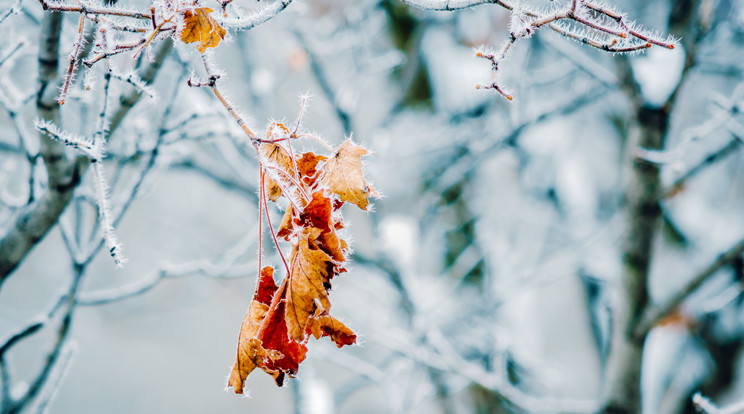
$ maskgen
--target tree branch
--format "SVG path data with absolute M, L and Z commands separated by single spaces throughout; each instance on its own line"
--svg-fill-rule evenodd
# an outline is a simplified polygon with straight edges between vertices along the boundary
M 24 259 L 32 248 L 41 240 L 54 225 L 72 198 L 74 190 L 80 182 L 85 171 L 90 163 L 86 157 L 79 157 L 73 162 L 68 162 L 64 156 L 64 146 L 45 137 L 42 140 L 42 153 L 49 172 L 49 186 L 37 203 L 25 206 L 19 214 L 11 228 L 0 240 L 0 289 L 2 284 Z M 40 119 L 52 120 L 59 125 L 59 107 L 55 100 L 56 87 L 49 88 L 53 73 L 56 77 L 59 34 L 61 26 L 61 13 L 46 13 L 42 23 L 44 28 L 39 60 L 41 85 L 38 96 L 37 105 Z M 151 83 L 173 46 L 172 41 L 163 41 L 157 50 L 153 61 L 148 63 L 146 59 L 140 60 L 140 77 L 147 83 Z M 109 136 L 114 132 L 129 111 L 138 101 L 143 94 L 139 89 L 133 89 L 127 94 L 120 96 L 118 107 L 114 109 L 109 130 Z
M 737 150 L 741 148 L 742 141 L 735 136 L 728 144 L 716 151 L 710 154 L 701 161 L 675 180 L 673 184 L 669 188 L 664 191 L 664 198 L 669 198 L 682 189 L 687 181 L 698 174 L 727 156 L 734 154 Z
M 721 408 L 718 407 L 707 398 L 700 393 L 696 393 L 693 397 L 693 404 L 700 413 L 707 414 L 740 414 L 744 413 L 744 400 L 733 404 L 727 407 Z
M 0 286 L 9 275 L 20 263 L 30 250 L 51 228 L 71 198 L 72 190 L 80 180 L 80 171 L 74 168 L 75 164 L 70 165 L 64 154 L 64 146 L 48 139 L 42 139 L 41 152 L 48 174 L 48 187 L 37 203 L 24 206 L 13 225 L 0 241 L 0 278 Z M 36 103 L 37 115 L 40 119 L 51 121 L 59 125 L 59 107 L 54 98 L 56 91 L 55 83 L 58 67 L 59 40 L 61 29 L 62 15 L 58 13 L 46 13 L 42 21 L 39 54 L 39 84 Z
M 8 406 L 4 408 L 3 414 L 17 414 L 23 411 L 25 407 L 35 399 L 42 390 L 64 352 L 72 321 L 74 311 L 76 307 L 75 296 L 78 289 L 84 273 L 84 267 L 76 265 L 73 275 L 73 279 L 69 290 L 62 298 L 59 304 L 66 306 L 61 323 L 57 330 L 54 346 L 47 356 L 43 366 L 41 370 L 24 394 L 19 398 L 11 402 Z M 52 318 L 60 306 L 56 306 L 49 315 L 48 319 Z
M 643 338 L 657 324 L 665 317 L 671 313 L 686 300 L 689 295 L 702 285 L 705 281 L 719 270 L 744 254 L 744 239 L 743 239 L 723 253 L 706 268 L 691 279 L 689 283 L 666 302 L 658 307 L 651 308 L 646 312 L 634 330 L 634 335 L 638 338 Z
M 401 2 L 407 5 L 425 10 L 444 11 L 454 11 L 472 7 L 483 4 L 497 4 L 511 10 L 511 6 L 499 0 L 401 0 Z

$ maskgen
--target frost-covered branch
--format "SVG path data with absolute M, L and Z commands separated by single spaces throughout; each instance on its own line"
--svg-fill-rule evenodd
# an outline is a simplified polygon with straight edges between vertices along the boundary
M 150 19 L 151 15 L 149 12 L 136 10 L 127 10 L 123 8 L 113 7 L 98 7 L 80 2 L 77 4 L 66 4 L 45 0 L 39 0 L 40 3 L 45 10 L 50 10 L 58 12 L 77 12 L 82 14 L 97 15 L 107 15 L 133 18 L 138 19 Z
M 51 121 L 36 120 L 35 125 L 36 129 L 55 141 L 59 142 L 66 146 L 77 149 L 91 160 L 101 160 L 104 155 L 104 150 L 102 147 L 102 142 L 94 142 L 85 137 L 80 136 L 63 131 Z
M 224 174 L 219 173 L 212 168 L 208 168 L 191 159 L 186 159 L 174 163 L 169 166 L 170 169 L 182 169 L 186 171 L 191 171 L 201 175 L 213 181 L 221 187 L 227 190 L 235 192 L 253 201 L 257 201 L 257 188 L 241 181 L 236 180 Z
M 0 69 L 7 62 L 9 62 L 18 51 L 21 50 L 24 45 L 24 41 L 19 41 L 13 46 L 6 49 L 0 56 Z
M 16 0 L 15 4 L 9 8 L 0 13 L 0 24 L 2 24 L 7 18 L 13 14 L 18 12 L 19 11 L 22 0 Z
M 65 161 L 64 145 L 43 136 L 42 141 L 42 155 L 49 171 L 49 186 L 36 202 L 23 208 L 8 231 L 0 238 L 0 249 L 3 253 L 0 257 L 0 286 L 33 247 L 57 222 L 60 215 L 72 198 L 73 192 L 82 179 L 83 174 L 90 163 L 87 157 L 79 157 L 71 162 Z M 41 43 L 44 47 L 40 48 L 40 77 L 42 81 L 37 102 L 39 119 L 51 121 L 58 125 L 59 108 L 55 100 L 52 84 L 57 72 L 58 42 L 62 13 L 47 13 L 44 17 L 44 29 L 42 33 L 46 34 Z M 163 42 L 155 53 L 153 61 L 141 60 L 139 67 L 140 76 L 146 83 L 151 83 L 172 48 L 172 42 Z M 121 96 L 113 109 L 109 125 L 109 134 L 113 133 L 127 114 L 140 98 L 141 92 L 135 89 Z
M 75 343 L 70 340 L 64 343 L 59 355 L 57 362 L 49 374 L 47 379 L 43 385 L 34 408 L 35 413 L 43 413 L 47 412 L 47 406 L 52 402 L 58 391 L 61 383 L 65 376 L 78 349 Z
M 343 128 L 345 135 L 350 136 L 354 130 L 352 126 L 352 119 L 351 115 L 341 102 L 337 93 L 331 83 L 330 78 L 320 62 L 319 58 L 305 38 L 306 35 L 297 30 L 294 33 L 296 39 L 300 45 L 306 52 L 310 61 L 310 66 L 317 82 L 327 99 L 333 106 L 337 116 Z
M 254 12 L 246 16 L 238 16 L 230 18 L 218 18 L 218 21 L 224 26 L 236 30 L 250 30 L 270 20 L 286 9 L 291 4 L 293 0 L 275 0 L 273 3 Z
M 562 5 L 544 9 L 532 8 L 519 2 L 510 3 L 505 1 L 495 0 L 403 0 L 404 3 L 423 9 L 445 11 L 457 10 L 483 4 L 495 4 L 509 10 L 511 14 L 510 32 L 508 38 L 498 51 L 485 48 L 475 51 L 477 56 L 491 61 L 492 81 L 475 86 L 480 89 L 494 89 L 509 100 L 514 99 L 498 79 L 498 73 L 501 63 L 507 58 L 514 43 L 521 38 L 529 38 L 542 27 L 547 27 L 560 34 L 586 45 L 612 53 L 622 53 L 643 50 L 654 45 L 673 49 L 677 41 L 671 37 L 662 38 L 649 31 L 639 28 L 627 19 L 623 14 L 604 6 L 583 0 L 564 1 Z
M 16 219 L 14 224 L 0 240 L 0 276 L 0 285 L 23 259 L 27 253 L 47 232 L 54 224 L 69 200 L 73 189 L 81 177 L 75 163 L 71 165 L 65 157 L 64 145 L 46 139 L 42 141 L 41 152 L 48 175 L 48 188 L 36 203 L 25 206 Z M 53 97 L 54 84 L 57 74 L 59 37 L 61 29 L 62 14 L 46 14 L 43 19 L 39 55 L 39 74 L 40 84 L 37 96 L 37 113 L 39 118 L 57 123 L 59 122 L 59 108 Z
M 425 10 L 444 11 L 454 11 L 468 8 L 484 4 L 497 4 L 510 10 L 512 7 L 505 2 L 498 0 L 401 0 L 404 4 Z
M 78 37 L 68 58 L 69 62 L 67 72 L 63 79 L 63 83 L 57 100 L 60 105 L 64 105 L 71 84 L 72 84 L 75 78 L 75 72 L 79 65 L 80 57 L 83 47 L 85 39 L 84 25 L 86 21 L 86 15 L 84 12 L 80 15 L 78 27 Z

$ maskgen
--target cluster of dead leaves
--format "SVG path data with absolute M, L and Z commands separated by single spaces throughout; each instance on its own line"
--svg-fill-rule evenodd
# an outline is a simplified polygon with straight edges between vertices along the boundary
M 339 347 L 356 343 L 356 336 L 349 328 L 329 314 L 330 309 L 329 292 L 333 278 L 344 272 L 349 246 L 336 232 L 345 226 L 339 208 L 348 201 L 367 211 L 369 204 L 368 198 L 379 196 L 364 177 L 361 157 L 368 154 L 367 150 L 347 139 L 330 158 L 309 152 L 298 155 L 276 142 L 263 143 L 257 148 L 262 166 L 263 187 L 260 192 L 262 198 L 275 201 L 283 196 L 291 200 L 275 236 L 290 243 L 292 248 L 287 261 L 288 274 L 277 287 L 274 278 L 274 269 L 268 266 L 261 269 L 253 299 L 243 320 L 238 343 L 237 358 L 228 382 L 236 393 L 242 393 L 246 377 L 256 368 L 260 368 L 273 377 L 278 386 L 282 386 L 285 376 L 294 376 L 305 357 L 310 336 L 317 338 L 328 336 Z M 270 129 L 288 132 L 282 124 L 274 124 Z

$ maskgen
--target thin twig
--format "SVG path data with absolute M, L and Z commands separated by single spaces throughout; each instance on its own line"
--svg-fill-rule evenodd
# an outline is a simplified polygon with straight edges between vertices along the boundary
M 723 408 L 718 407 L 706 397 L 698 392 L 693 397 L 693 404 L 698 411 L 703 414 L 740 414 L 744 413 L 744 400 L 738 402 Z
M 728 144 L 707 156 L 696 165 L 691 168 L 686 172 L 675 180 L 671 186 L 664 192 L 664 197 L 669 198 L 676 194 L 679 190 L 683 188 L 686 182 L 707 168 L 716 164 L 717 162 L 726 157 L 733 154 L 742 147 L 742 142 L 738 138 L 734 137 Z
M 57 100 L 60 105 L 64 105 L 70 86 L 73 82 L 75 69 L 77 68 L 84 40 L 84 26 L 86 19 L 86 15 L 83 11 L 79 17 L 78 30 L 78 37 L 73 46 L 72 51 L 68 57 L 69 63 L 66 75 L 65 74 L 63 85 Z
M 114 8 L 98 7 L 82 4 L 75 5 L 55 3 L 45 0 L 39 0 L 44 10 L 51 10 L 61 12 L 76 12 L 84 14 L 96 15 L 97 14 L 135 18 L 136 19 L 151 19 L 151 14 L 146 12 L 125 10 L 118 8 Z
M 55 341 L 52 350 L 48 353 L 41 370 L 31 382 L 27 390 L 18 398 L 10 401 L 5 408 L 4 414 L 17 414 L 23 411 L 39 394 L 47 382 L 54 371 L 63 353 L 70 330 L 74 311 L 76 307 L 75 297 L 84 273 L 84 267 L 76 265 L 74 266 L 73 279 L 70 288 L 60 299 L 46 318 L 45 323 L 51 319 L 57 312 L 58 310 L 65 309 L 62 317 L 62 321 L 57 329 Z
M 643 316 L 633 331 L 636 338 L 644 338 L 652 328 L 681 305 L 693 292 L 719 270 L 744 254 L 744 241 L 743 239 L 723 253 L 707 267 L 699 273 L 690 279 L 687 285 L 664 303 L 656 307 L 650 308 Z

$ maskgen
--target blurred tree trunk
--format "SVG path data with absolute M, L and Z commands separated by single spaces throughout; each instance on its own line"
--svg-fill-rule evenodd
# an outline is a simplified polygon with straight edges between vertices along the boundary
M 638 325 L 649 306 L 648 280 L 651 261 L 653 257 L 653 242 L 660 228 L 662 191 L 660 181 L 660 166 L 631 154 L 632 164 L 626 196 L 627 214 L 627 226 L 622 247 L 622 269 L 621 278 L 613 304 L 612 321 L 612 334 L 605 378 L 605 396 L 601 412 L 608 414 L 640 413 L 642 405 L 641 384 L 641 369 L 644 343 L 647 332 L 637 332 Z M 669 19 L 669 32 L 681 39 L 686 56 L 680 81 L 667 100 L 659 107 L 650 106 L 644 98 L 639 85 L 634 77 L 627 58 L 619 59 L 620 74 L 624 90 L 630 98 L 639 131 L 638 142 L 629 148 L 632 153 L 637 147 L 652 150 L 663 150 L 670 124 L 670 120 L 678 93 L 691 68 L 695 65 L 697 46 L 704 34 L 696 18 L 701 0 L 682 0 L 671 3 Z
M 636 338 L 633 330 L 648 305 L 648 275 L 652 252 L 653 241 L 658 231 L 661 214 L 659 199 L 661 193 L 659 172 L 659 166 L 638 158 L 634 157 L 627 196 L 628 214 L 628 227 L 623 243 L 623 267 L 620 285 L 614 302 L 612 335 L 607 377 L 608 395 L 602 413 L 640 413 L 641 406 L 640 376 L 644 338 Z M 638 146 L 649 149 L 662 149 L 668 129 L 669 111 L 667 107 L 657 109 L 641 105 L 636 114 L 640 129 Z

